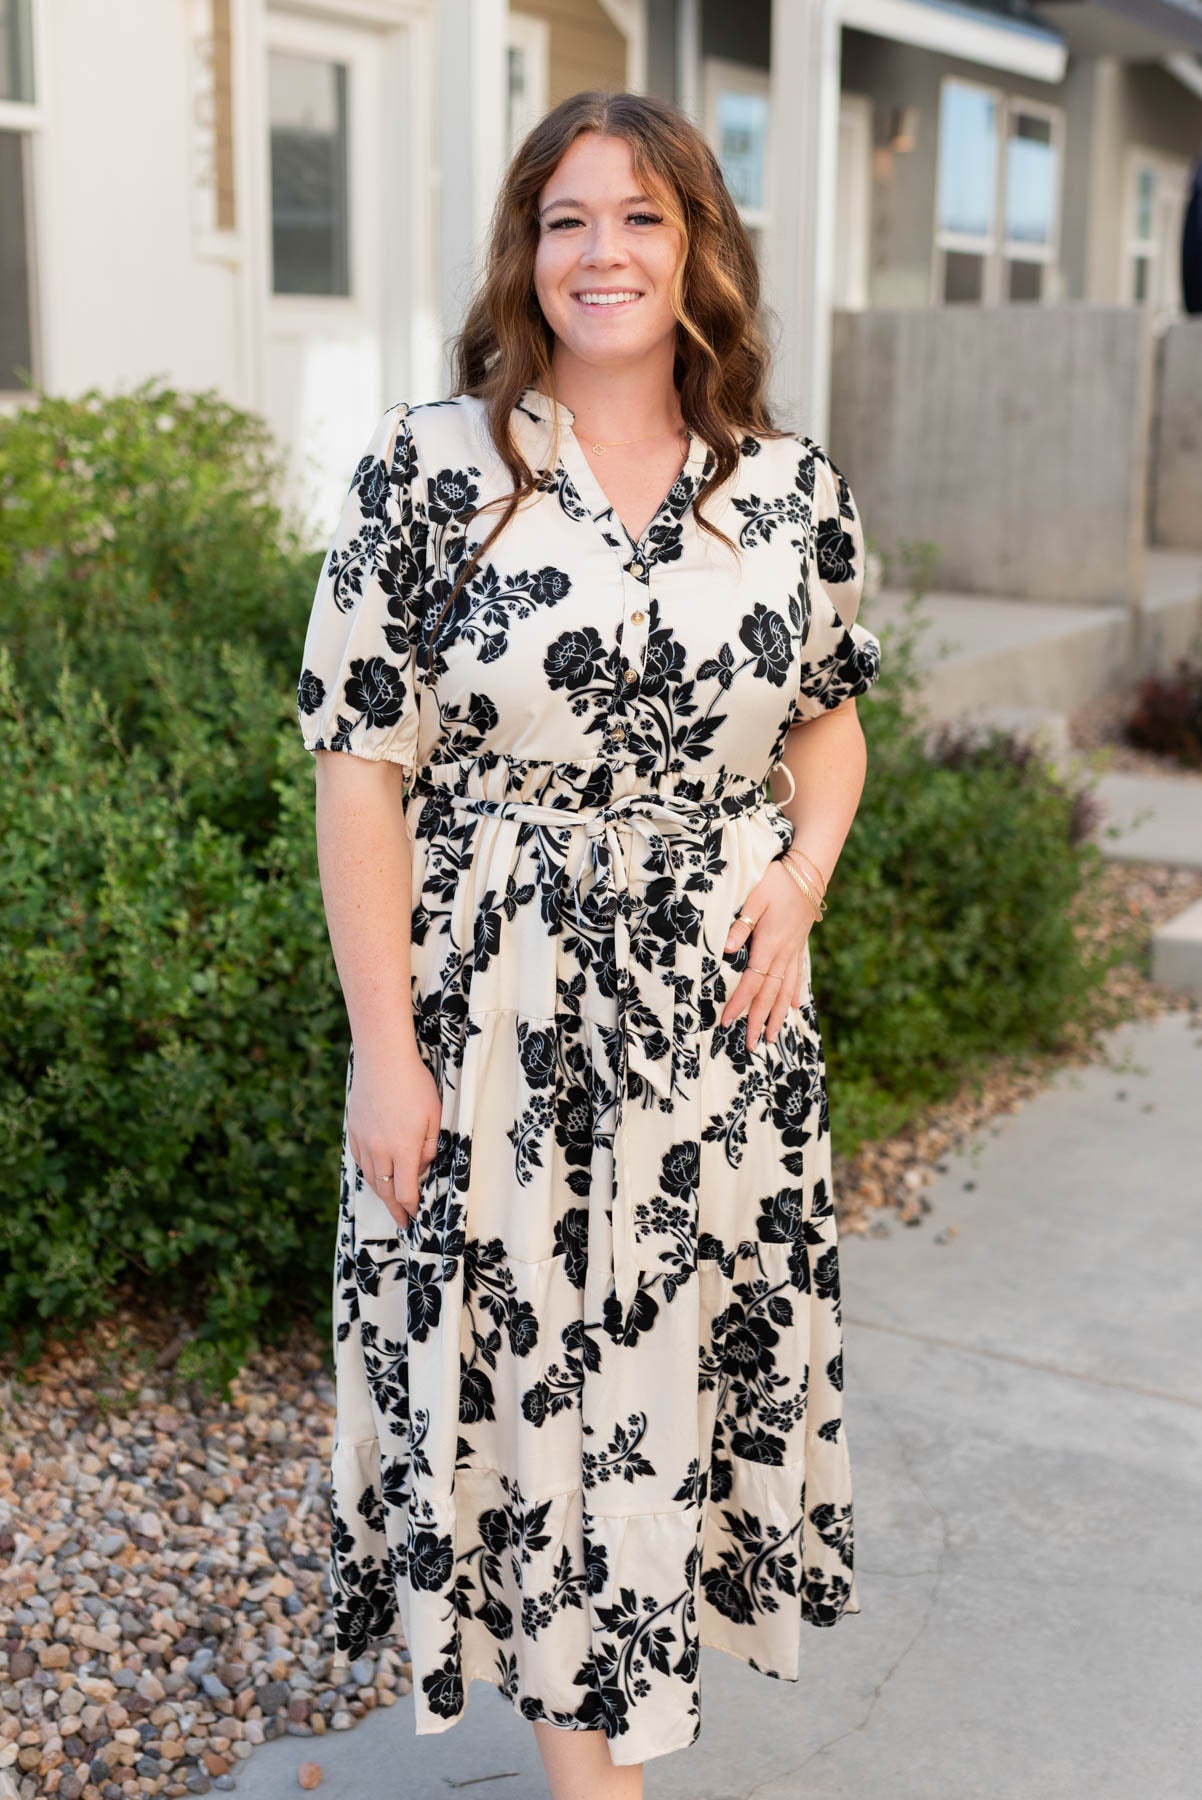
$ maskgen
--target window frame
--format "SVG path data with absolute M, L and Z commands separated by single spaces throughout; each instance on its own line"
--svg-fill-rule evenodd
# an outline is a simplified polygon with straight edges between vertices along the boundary
M 730 91 L 762 99 L 766 102 L 766 120 L 764 144 L 764 204 L 760 207 L 736 206 L 739 216 L 749 232 L 756 234 L 762 263 L 765 243 L 772 226 L 773 204 L 771 189 L 773 124 L 771 102 L 771 72 L 754 65 L 707 55 L 703 60 L 702 99 L 702 124 L 704 135 L 720 162 L 719 99 L 722 92 Z
M 40 98 L 44 88 L 43 74 L 45 61 L 43 0 L 29 0 L 30 50 L 32 98 L 27 101 L 0 99 L 0 130 L 13 135 L 19 139 L 25 227 L 25 252 L 28 288 L 27 297 L 30 344 L 30 375 L 35 388 L 45 386 L 42 210 L 41 201 L 45 188 L 46 114 Z M 32 402 L 31 389 L 0 386 L 0 412 L 12 412 Z
M 1180 275 L 1178 270 L 1172 283 L 1177 307 L 1168 307 L 1158 296 L 1158 283 L 1165 246 L 1158 232 L 1158 212 L 1163 180 L 1183 184 L 1187 200 L 1190 165 L 1186 159 L 1173 158 L 1142 144 L 1129 144 L 1125 150 L 1123 187 L 1125 220 L 1122 235 L 1120 284 L 1122 303 L 1151 309 L 1157 316 L 1172 316 L 1181 306 Z M 1136 235 L 1138 179 L 1143 170 L 1150 170 L 1154 177 L 1151 236 L 1142 239 Z M 1140 258 L 1148 262 L 1147 291 L 1142 299 L 1135 297 L 1135 269 Z

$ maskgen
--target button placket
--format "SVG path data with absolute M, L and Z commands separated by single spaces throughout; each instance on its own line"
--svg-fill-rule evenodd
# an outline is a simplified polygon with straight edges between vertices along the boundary
M 647 578 L 646 565 L 637 557 L 624 567 L 622 577 L 622 600 L 624 611 L 621 645 L 625 666 L 622 672 L 622 682 L 615 696 L 615 709 L 621 709 L 623 690 L 634 699 L 641 675 L 647 647 L 647 608 L 638 602 L 646 599 L 645 589 Z M 626 727 L 622 720 L 610 719 L 610 737 L 620 744 L 626 738 Z

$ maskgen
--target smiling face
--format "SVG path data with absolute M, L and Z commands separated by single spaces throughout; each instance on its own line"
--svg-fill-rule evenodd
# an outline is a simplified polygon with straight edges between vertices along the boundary
M 543 313 L 563 349 L 593 366 L 639 361 L 675 338 L 677 321 L 671 305 L 671 283 L 681 252 L 681 238 L 652 196 L 642 191 L 626 140 L 589 131 L 576 138 L 539 194 L 540 228 L 534 268 L 535 290 Z

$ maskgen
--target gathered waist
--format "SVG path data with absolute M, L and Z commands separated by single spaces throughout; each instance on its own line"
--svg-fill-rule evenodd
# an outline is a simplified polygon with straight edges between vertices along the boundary
M 512 758 L 493 752 L 476 757 L 422 765 L 415 774 L 411 792 L 417 797 L 483 815 L 495 814 L 558 827 L 581 826 L 591 834 L 624 820 L 654 822 L 663 829 L 704 830 L 756 811 L 784 817 L 766 794 L 763 781 L 726 769 L 705 777 L 690 777 L 678 771 L 639 772 L 633 763 L 616 765 L 607 759 L 567 762 Z

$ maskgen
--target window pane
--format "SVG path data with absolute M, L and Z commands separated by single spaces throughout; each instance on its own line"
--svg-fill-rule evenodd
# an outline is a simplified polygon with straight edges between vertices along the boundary
M 1135 301 L 1141 303 L 1147 300 L 1150 288 L 1150 259 L 1146 257 L 1137 257 L 1134 262 L 1134 279 L 1133 283 L 1134 291 L 1133 297 Z
M 1153 225 L 1155 186 L 1155 173 L 1151 168 L 1143 167 L 1137 173 L 1135 202 L 1136 214 L 1134 235 L 1138 240 L 1147 241 L 1153 237 Z
M 13 132 L 0 132 L 0 390 L 22 390 L 28 385 L 18 371 L 32 371 L 32 335 L 30 305 L 30 279 L 24 174 L 25 137 Z
M 1008 262 L 1008 294 L 1011 302 L 1038 302 L 1042 296 L 1043 273 L 1044 264 L 1038 262 L 1015 259 Z
M 269 61 L 269 91 L 272 207 L 273 290 L 276 294 L 349 295 L 346 106 L 346 66 L 284 52 L 272 52 Z
M 34 99 L 32 73 L 32 51 L 29 0 L 0 0 L 0 100 L 32 103 Z
M 981 302 L 983 297 L 984 259 L 981 255 L 955 251 L 946 251 L 945 256 L 944 302 Z
M 1010 241 L 1051 246 L 1054 231 L 1057 181 L 1057 159 L 1051 136 L 1051 120 L 1020 113 L 1012 117 L 1006 160 L 1006 236 Z
M 768 103 L 766 96 L 724 90 L 718 99 L 718 158 L 726 183 L 737 206 L 741 208 L 762 209 L 765 205 L 765 162 Z
M 991 237 L 995 224 L 996 165 L 998 152 L 996 106 L 992 95 L 950 80 L 942 87 L 939 137 L 938 220 L 941 230 L 979 237 Z

